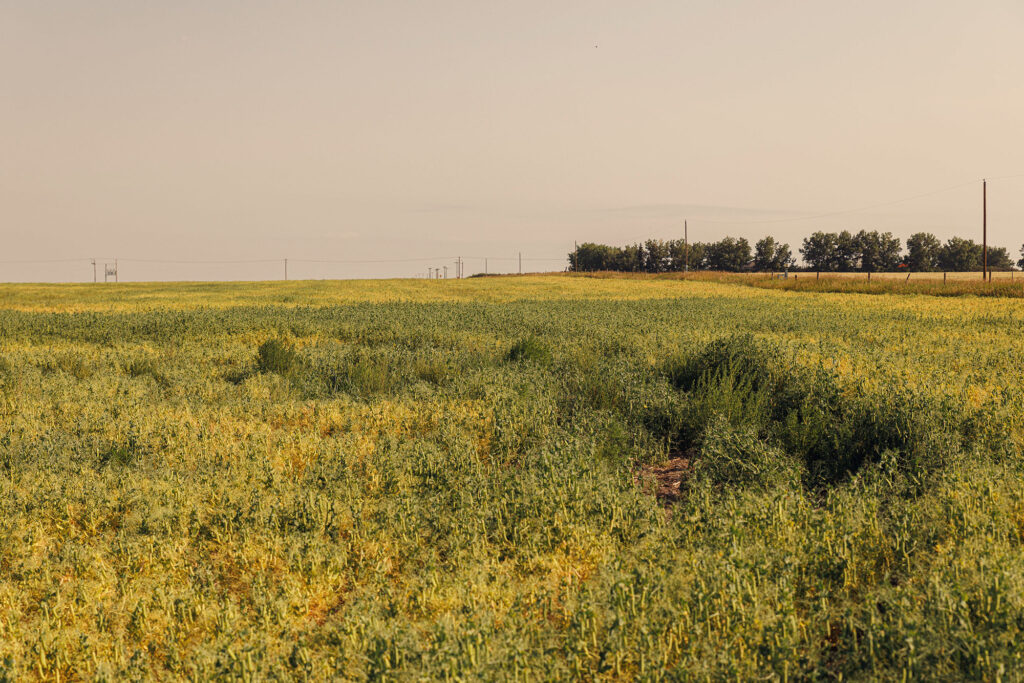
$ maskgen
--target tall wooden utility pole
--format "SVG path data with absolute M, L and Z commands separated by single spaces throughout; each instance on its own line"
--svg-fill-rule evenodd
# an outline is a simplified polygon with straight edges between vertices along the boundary
M 987 180 L 983 179 L 983 281 L 987 279 L 988 275 L 987 260 Z
M 688 258 L 689 254 L 688 241 L 688 224 L 686 220 L 684 220 L 684 240 L 685 258 L 684 273 L 688 273 Z
M 288 258 L 284 259 L 284 280 L 288 280 Z
M 519 252 L 519 273 L 521 276 L 522 272 L 522 254 L 523 253 Z

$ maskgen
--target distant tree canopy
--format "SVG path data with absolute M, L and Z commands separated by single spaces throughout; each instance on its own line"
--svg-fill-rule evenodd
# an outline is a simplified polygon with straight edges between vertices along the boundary
M 621 247 L 615 247 L 592 243 L 584 243 L 577 246 L 575 252 L 569 254 L 570 270 L 582 272 L 607 270 L 656 273 L 684 271 L 687 267 L 691 270 L 720 270 L 736 272 L 751 268 L 753 261 L 750 244 L 746 239 L 727 237 L 718 242 L 710 243 L 690 243 L 688 247 L 683 240 L 648 240 L 643 243 Z M 776 245 L 772 255 L 772 259 L 791 260 L 788 245 Z
M 791 267 L 795 262 L 788 244 L 780 244 L 770 235 L 756 242 L 752 268 L 756 271 L 770 272 L 783 271 Z
M 900 240 L 888 232 L 868 231 L 863 230 L 855 235 L 848 231 L 837 233 L 816 232 L 804 239 L 801 250 L 804 260 L 812 270 L 849 272 L 854 271 L 875 272 L 896 270 L 902 264 Z
M 942 245 L 938 238 L 929 233 L 916 233 L 907 239 L 907 254 L 904 261 L 909 270 L 921 272 L 934 271 L 940 269 L 940 258 L 942 251 Z
M 576 272 L 615 271 L 658 273 L 694 270 L 779 272 L 796 267 L 797 263 L 788 244 L 780 243 L 769 235 L 755 243 L 753 250 L 746 238 L 726 237 L 716 242 L 694 242 L 687 246 L 683 240 L 649 240 L 622 248 L 589 242 L 581 244 L 569 256 L 569 269 Z M 855 234 L 849 231 L 833 232 L 818 231 L 805 238 L 799 251 L 807 270 L 827 272 L 883 272 L 904 269 L 912 271 L 981 271 L 983 262 L 983 247 L 972 240 L 954 237 L 943 243 L 933 234 L 920 232 L 908 238 L 904 253 L 900 239 L 887 232 L 861 230 Z M 1002 247 L 988 247 L 988 267 L 993 270 L 1010 270 L 1015 265 L 1007 249 Z M 1024 245 L 1021 246 L 1021 258 L 1016 265 L 1024 269 Z

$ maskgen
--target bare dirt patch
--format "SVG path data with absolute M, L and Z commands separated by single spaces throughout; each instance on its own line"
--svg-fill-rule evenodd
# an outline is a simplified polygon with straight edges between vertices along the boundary
M 683 455 L 672 458 L 665 462 L 658 464 L 642 464 L 634 475 L 634 481 L 644 492 L 654 495 L 662 502 L 668 504 L 677 501 L 681 496 L 681 487 L 684 480 L 689 474 L 694 453 L 690 451 Z

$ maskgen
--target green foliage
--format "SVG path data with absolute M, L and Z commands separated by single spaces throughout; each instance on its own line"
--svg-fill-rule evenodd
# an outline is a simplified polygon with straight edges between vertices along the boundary
M 683 240 L 650 240 L 623 248 L 584 242 L 568 255 L 570 272 L 613 271 L 659 273 L 706 270 L 724 272 L 740 272 L 750 267 L 759 272 L 781 272 L 797 265 L 789 246 L 768 235 L 757 242 L 753 251 L 746 239 L 726 237 L 716 242 L 686 244 Z M 931 233 L 916 233 L 907 240 L 907 253 L 903 255 L 900 239 L 887 232 L 861 230 L 856 234 L 845 230 L 837 233 L 817 231 L 803 239 L 800 251 L 807 270 L 823 272 L 893 272 L 903 267 L 914 272 L 941 270 L 953 272 L 969 272 L 982 270 L 982 245 L 955 236 L 942 245 Z M 1007 248 L 989 246 L 988 265 L 995 270 L 1011 270 L 1014 265 Z
M 284 376 L 289 375 L 300 366 L 300 356 L 288 343 L 272 337 L 260 345 L 256 358 L 256 366 L 259 372 L 266 373 L 274 373 Z
M 907 248 L 908 252 L 904 262 L 911 271 L 920 272 L 934 271 L 940 269 L 940 259 L 942 251 L 942 244 L 934 234 L 921 232 L 911 235 L 907 241 Z
M 526 361 L 542 363 L 551 360 L 551 352 L 547 345 L 535 336 L 529 336 L 521 339 L 512 345 L 506 355 L 506 360 L 513 362 L 521 362 Z
M 305 283 L 206 285 L 167 291 L 136 309 L 127 284 L 108 308 L 91 287 L 74 300 L 77 312 L 1 309 L 0 418 L 0 679 L 501 680 L 1012 680 L 1024 664 L 1024 565 L 1021 555 L 1024 342 L 1013 300 L 837 295 L 752 289 L 718 282 L 524 277 L 448 282 L 474 296 L 442 301 L 436 283 Z M 688 461 L 679 497 L 670 509 L 636 485 L 637 469 L 671 458 Z M 408 287 L 373 304 L 353 299 L 353 292 Z
M 756 242 L 753 260 L 753 270 L 761 272 L 778 272 L 787 270 L 795 264 L 789 245 L 782 243 L 778 243 L 772 236 L 767 236 Z
M 943 246 L 939 255 L 939 269 L 946 271 L 981 271 L 983 264 L 983 250 L 982 245 L 976 243 L 972 240 L 952 236 Z
M 780 449 L 769 444 L 758 436 L 757 431 L 749 427 L 738 427 L 722 416 L 717 416 L 708 425 L 700 437 L 701 449 L 694 468 L 694 475 L 698 483 L 709 483 L 716 486 L 753 487 L 763 490 L 769 490 L 779 487 L 799 487 L 801 470 L 797 461 Z
M 744 238 L 726 237 L 719 241 L 705 245 L 704 262 L 704 267 L 710 270 L 733 272 L 739 272 L 750 264 L 752 257 L 749 242 Z

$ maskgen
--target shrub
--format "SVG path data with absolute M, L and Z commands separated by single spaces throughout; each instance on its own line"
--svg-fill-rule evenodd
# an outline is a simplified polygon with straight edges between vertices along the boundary
M 506 360 L 514 362 L 530 361 L 539 363 L 549 361 L 551 357 L 551 353 L 547 346 L 539 339 L 531 336 L 523 338 L 516 342 L 510 349 L 506 355 Z
M 257 370 L 262 373 L 275 373 L 283 376 L 290 374 L 300 366 L 301 358 L 288 344 L 277 339 L 269 339 L 259 347 L 256 359 Z
M 941 454 L 954 452 L 960 447 L 959 428 L 940 405 L 918 393 L 898 387 L 881 394 L 842 385 L 836 375 L 824 368 L 807 368 L 799 365 L 776 346 L 745 336 L 717 340 L 690 358 L 678 357 L 663 365 L 662 372 L 677 387 L 689 393 L 689 411 L 679 439 L 705 449 L 708 434 L 718 434 L 723 422 L 805 461 L 814 483 L 837 482 L 887 452 L 895 453 L 898 464 L 908 471 L 941 465 Z

